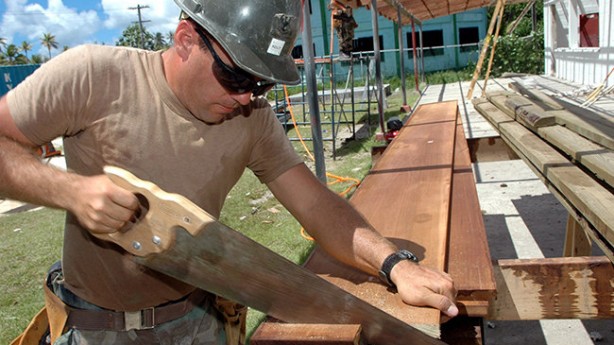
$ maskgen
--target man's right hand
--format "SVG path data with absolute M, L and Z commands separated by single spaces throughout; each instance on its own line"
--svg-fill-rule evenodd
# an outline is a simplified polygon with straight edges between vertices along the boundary
M 76 199 L 70 207 L 70 211 L 75 215 L 81 224 L 83 226 L 93 233 L 111 233 L 119 230 L 128 224 L 134 217 L 134 215 L 139 206 L 137 197 L 133 193 L 118 186 L 114 183 L 105 175 L 99 175 L 90 177 L 78 177 L 74 186 L 76 189 Z

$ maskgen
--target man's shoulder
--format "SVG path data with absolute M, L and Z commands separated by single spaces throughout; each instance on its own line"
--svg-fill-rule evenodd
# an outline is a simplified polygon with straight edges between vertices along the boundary
M 77 57 L 82 59 L 86 59 L 98 61 L 111 60 L 133 56 L 137 57 L 155 53 L 155 52 L 145 50 L 136 48 L 119 46 L 111 46 L 95 44 L 85 44 L 69 49 L 57 57 L 70 58 Z

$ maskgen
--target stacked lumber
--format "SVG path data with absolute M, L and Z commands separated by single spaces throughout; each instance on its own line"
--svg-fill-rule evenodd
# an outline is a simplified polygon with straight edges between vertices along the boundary
M 610 259 L 614 260 L 612 253 L 612 245 L 614 241 L 614 193 L 614 120 L 591 111 L 551 97 L 535 89 L 529 89 L 518 83 L 509 84 L 514 91 L 489 93 L 482 97 L 473 100 L 474 108 L 485 117 L 499 133 L 501 137 L 516 154 L 523 159 L 559 200 L 592 241 L 598 245 Z M 566 249 L 566 254 L 579 254 L 571 249 Z M 590 255 L 590 247 L 580 254 Z
M 417 109 L 378 160 L 352 197 L 350 201 L 377 230 L 400 247 L 409 249 L 419 257 L 421 265 L 450 272 L 459 291 L 459 307 L 465 316 L 485 316 L 488 312 L 489 302 L 495 294 L 495 280 L 481 210 L 479 204 L 467 145 L 456 101 L 422 105 Z M 344 265 L 331 258 L 317 246 L 304 265 L 318 275 L 397 318 L 434 337 L 442 337 L 442 321 L 440 311 L 432 308 L 410 306 L 404 303 L 396 292 L 388 288 L 376 278 Z M 272 320 L 262 324 L 251 338 L 251 343 L 264 345 L 277 344 L 282 339 L 284 344 L 306 344 L 305 339 L 318 339 L 318 344 L 355 344 L 356 327 L 350 327 L 348 333 L 337 332 L 337 338 L 326 337 L 334 325 L 318 325 L 319 334 L 315 335 L 313 325 L 280 325 Z M 471 335 L 479 337 L 471 327 Z M 455 328 L 451 333 L 460 334 Z

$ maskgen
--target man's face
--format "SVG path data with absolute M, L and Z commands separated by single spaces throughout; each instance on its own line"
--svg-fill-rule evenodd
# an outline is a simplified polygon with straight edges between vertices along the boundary
M 216 124 L 240 114 L 240 106 L 248 104 L 253 96 L 258 96 L 269 90 L 275 84 L 261 81 L 235 66 L 229 56 L 215 40 L 205 33 L 203 29 L 192 23 L 192 28 L 196 36 L 201 39 L 206 49 L 197 46 L 193 51 L 192 61 L 188 61 L 187 80 L 184 90 L 188 96 L 184 102 L 193 115 L 207 123 Z M 201 85 L 195 87 L 191 86 L 197 83 Z

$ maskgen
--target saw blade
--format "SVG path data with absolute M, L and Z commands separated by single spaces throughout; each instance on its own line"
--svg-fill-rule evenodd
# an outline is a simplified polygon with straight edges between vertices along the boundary
M 234 230 L 220 223 L 210 223 L 194 237 L 186 231 L 176 229 L 174 245 L 164 252 L 136 258 L 139 263 L 197 287 L 254 308 L 282 321 L 293 323 L 361 324 L 364 337 L 370 344 L 392 345 L 399 344 L 443 344 L 442 342 L 427 335 L 290 261 Z

